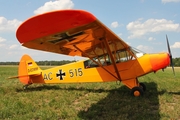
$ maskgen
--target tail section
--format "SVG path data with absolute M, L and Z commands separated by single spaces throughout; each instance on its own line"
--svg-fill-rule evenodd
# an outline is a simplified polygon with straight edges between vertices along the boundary
M 19 78 L 20 82 L 24 83 L 25 84 L 32 84 L 34 80 L 33 78 L 35 78 L 39 76 L 41 76 L 41 71 L 42 71 L 39 67 L 29 55 L 23 55 L 20 61 L 18 71 L 18 76 L 12 77 L 9 78 Z

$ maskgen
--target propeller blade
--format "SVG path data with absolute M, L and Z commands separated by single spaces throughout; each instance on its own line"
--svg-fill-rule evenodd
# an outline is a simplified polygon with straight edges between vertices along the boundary
M 168 50 L 170 56 L 172 56 L 170 47 L 167 35 L 166 34 L 166 38 Z
M 170 59 L 170 65 L 172 68 L 174 76 L 175 76 L 175 72 L 172 58 L 172 55 L 169 43 L 167 35 L 166 34 L 166 38 L 168 50 Z

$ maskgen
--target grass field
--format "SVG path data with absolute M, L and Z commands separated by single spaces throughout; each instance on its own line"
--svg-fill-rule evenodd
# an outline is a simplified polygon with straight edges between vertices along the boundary
M 130 90 L 122 84 L 114 82 L 108 83 L 94 83 L 72 84 L 48 84 L 44 85 L 40 84 L 34 84 L 28 87 L 28 90 L 22 90 L 23 85 L 17 79 L 11 80 L 7 80 L 8 76 L 13 76 L 17 74 L 17 67 L 9 66 L 0 66 L 0 119 L 7 120 L 28 120 L 26 119 L 35 120 L 83 120 L 126 120 L 160 120 L 176 120 L 180 119 L 180 68 L 175 68 L 176 76 L 174 77 L 171 69 L 167 68 L 164 72 L 160 71 L 154 74 L 154 73 L 149 74 L 138 79 L 140 82 L 144 82 L 148 90 L 145 92 L 143 97 L 132 97 L 130 94 Z

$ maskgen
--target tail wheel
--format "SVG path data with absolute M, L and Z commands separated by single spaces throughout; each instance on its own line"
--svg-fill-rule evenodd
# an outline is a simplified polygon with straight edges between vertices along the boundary
M 29 85 L 30 85 L 32 84 L 27 84 L 23 86 L 23 90 L 26 90 L 27 89 Z
M 146 85 L 143 83 L 139 83 L 140 87 L 144 90 L 142 91 L 146 91 Z
M 131 90 L 131 94 L 136 97 L 143 96 L 143 92 L 144 93 L 142 88 L 140 87 L 133 87 Z
M 26 90 L 28 87 L 28 85 L 24 85 L 23 88 L 23 90 Z

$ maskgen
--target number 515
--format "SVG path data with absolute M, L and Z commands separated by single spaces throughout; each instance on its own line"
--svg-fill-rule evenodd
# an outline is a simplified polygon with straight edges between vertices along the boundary
M 79 69 L 70 69 L 69 71 L 70 77 L 78 76 L 82 76 L 83 74 L 82 68 L 77 68 Z

